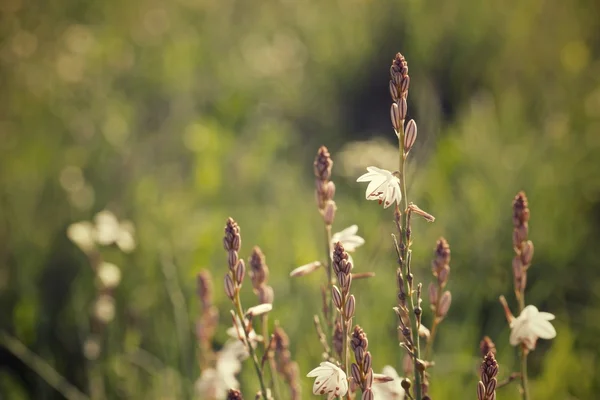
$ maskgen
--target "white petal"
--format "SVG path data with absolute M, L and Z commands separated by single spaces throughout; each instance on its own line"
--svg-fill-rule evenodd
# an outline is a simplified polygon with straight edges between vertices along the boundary
M 374 196 L 379 197 L 379 192 L 384 192 L 384 185 L 385 185 L 387 181 L 385 177 L 377 177 L 371 181 L 367 187 L 366 192 L 366 198 L 369 199 L 369 197 Z
M 339 368 L 330 362 L 326 361 L 325 362 L 321 362 L 319 367 L 317 367 L 310 371 L 307 375 L 307 377 L 316 377 L 324 371 L 331 371 Z
M 552 314 L 547 312 L 539 312 L 538 316 L 536 317 L 547 321 L 553 320 L 555 319 L 555 315 Z
M 522 317 L 528 320 L 530 320 L 536 316 L 539 313 L 538 308 L 532 305 L 529 305 L 524 308 L 519 317 Z
M 553 339 L 556 335 L 556 331 L 554 327 L 553 327 L 551 323 L 545 320 L 537 320 L 532 326 L 532 332 L 538 337 L 544 339 Z
M 512 346 L 516 346 L 520 344 L 523 338 L 526 334 L 527 324 L 522 321 L 515 319 L 511 324 L 511 332 L 509 341 Z
M 377 173 L 371 172 L 369 172 L 362 175 L 358 178 L 357 177 L 357 182 L 362 182 L 371 181 L 371 180 L 381 176 L 382 175 Z
M 246 311 L 246 315 L 249 315 L 256 316 L 270 312 L 272 309 L 272 304 L 266 303 L 264 303 L 253 307 L 251 307 Z

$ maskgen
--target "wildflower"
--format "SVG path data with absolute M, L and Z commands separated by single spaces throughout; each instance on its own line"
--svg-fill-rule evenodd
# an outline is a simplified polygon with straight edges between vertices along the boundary
M 226 342 L 222 350 L 218 353 L 217 358 L 216 367 L 203 370 L 201 375 L 195 385 L 197 393 L 206 398 L 211 399 L 224 399 L 229 389 L 233 388 L 235 389 L 239 388 L 239 383 L 235 377 L 241 370 L 241 360 L 245 359 L 248 355 L 243 344 L 236 340 Z
M 114 288 L 118 286 L 121 280 L 121 272 L 119 268 L 115 264 L 107 262 L 101 262 L 98 268 L 97 275 L 100 281 L 104 287 L 109 288 Z
M 365 240 L 361 237 L 357 235 L 358 227 L 357 225 L 351 225 L 351 226 L 337 233 L 333 234 L 331 242 L 333 246 L 336 242 L 341 242 L 347 252 L 353 252 L 358 247 L 359 247 L 365 243 Z
M 373 394 L 375 399 L 388 400 L 403 400 L 405 397 L 405 391 L 402 387 L 402 379 L 393 367 L 388 365 L 383 368 L 382 374 L 391 378 L 393 378 L 392 380 L 384 383 L 377 383 L 377 380 L 372 387 Z
M 357 182 L 369 182 L 366 192 L 366 200 L 377 200 L 386 208 L 396 202 L 400 205 L 401 195 L 399 180 L 396 176 L 389 171 L 372 166 L 367 168 L 368 173 L 364 174 L 357 179 Z
M 94 238 L 94 227 L 92 223 L 87 221 L 81 221 L 70 225 L 67 230 L 67 234 L 68 238 L 82 250 L 86 253 L 94 249 L 95 245 Z
M 127 253 L 133 251 L 136 247 L 134 236 L 134 224 L 128 221 L 119 222 L 116 216 L 111 212 L 107 210 L 103 210 L 96 214 L 95 219 L 95 237 L 98 244 L 106 246 L 114 243 L 123 251 Z
M 317 395 L 328 394 L 328 400 L 330 400 L 336 397 L 342 397 L 348 392 L 348 382 L 345 374 L 343 370 L 332 363 L 328 362 L 322 362 L 319 367 L 314 369 L 307 374 L 307 377 L 315 377 L 316 379 L 313 386 L 313 393 Z
M 526 345 L 529 350 L 534 350 L 538 338 L 547 339 L 551 339 L 555 337 L 556 333 L 555 329 L 549 321 L 553 320 L 555 317 L 552 313 L 541 312 L 533 305 L 526 306 L 519 316 L 510 322 L 511 331 L 510 340 L 510 344 L 514 346 L 521 344 Z
M 241 341 L 245 346 L 246 342 L 246 337 L 243 330 L 243 326 L 248 326 L 248 320 L 244 318 L 244 325 L 242 325 L 238 316 L 235 316 L 235 322 L 232 327 L 228 328 L 227 333 L 230 337 Z M 256 345 L 256 343 L 262 341 L 263 339 L 262 335 L 257 335 L 253 328 L 251 326 L 248 335 L 251 345 L 252 343 L 253 349 Z

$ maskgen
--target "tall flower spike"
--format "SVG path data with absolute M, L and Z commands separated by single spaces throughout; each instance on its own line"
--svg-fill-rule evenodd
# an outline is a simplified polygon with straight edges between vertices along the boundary
M 484 358 L 481 368 L 481 379 L 478 383 L 477 392 L 478 400 L 495 400 L 496 396 L 495 391 L 497 384 L 498 363 L 496 361 L 494 355 L 490 351 Z
M 299 376 L 299 369 L 297 363 L 293 361 L 289 349 L 289 339 L 284 330 L 277 325 L 274 331 L 275 350 L 277 365 L 276 363 L 277 370 L 284 378 L 290 389 L 290 396 L 292 400 L 298 400 L 301 398 L 301 394 Z
M 372 359 L 371 354 L 368 350 L 368 342 L 366 334 L 360 326 L 356 325 L 353 330 L 350 344 L 355 356 L 355 363 L 353 363 L 351 368 L 352 374 L 362 391 L 362 399 L 368 398 L 373 399 L 373 394 L 372 387 L 374 376 L 372 368 Z

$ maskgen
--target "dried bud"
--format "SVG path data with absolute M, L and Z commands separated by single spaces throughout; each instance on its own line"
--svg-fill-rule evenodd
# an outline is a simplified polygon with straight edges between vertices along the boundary
M 314 172 L 316 177 L 322 181 L 326 181 L 330 179 L 333 162 L 332 162 L 329 151 L 325 146 L 321 146 L 318 151 L 314 163 Z
M 404 147 L 404 153 L 407 154 L 415 143 L 417 136 L 417 126 L 414 120 L 412 118 L 408 123 L 405 130 Z
M 323 219 L 326 225 L 331 226 L 334 220 L 336 211 L 337 209 L 335 202 L 333 200 L 329 200 L 325 205 L 324 211 L 323 214 Z
M 433 222 L 435 221 L 435 217 L 421 209 L 416 205 L 410 202 L 409 207 L 410 212 L 420 216 L 424 218 L 427 222 Z
M 449 309 L 451 304 L 451 294 L 449 291 L 445 291 L 442 295 L 440 299 L 438 307 L 436 311 L 436 315 L 440 318 L 444 318 L 448 312 Z
M 521 260 L 524 266 L 527 266 L 531 264 L 532 259 L 534 252 L 534 247 L 532 241 L 528 241 L 523 243 L 521 251 Z
M 340 291 L 337 286 L 334 285 L 332 288 L 332 299 L 335 306 L 338 310 L 341 310 L 342 306 L 342 295 Z
M 235 295 L 235 285 L 232 278 L 230 274 L 226 274 L 225 277 L 224 281 L 225 291 L 226 295 L 232 300 L 234 299 Z
M 348 298 L 344 307 L 344 316 L 346 320 L 348 320 L 354 316 L 355 310 L 355 299 L 354 295 L 350 295 L 350 297 Z
M 295 268 L 290 274 L 290 277 L 297 277 L 306 275 L 316 270 L 322 266 L 321 262 L 317 261 Z
M 239 286 L 241 286 L 243 282 L 245 275 L 246 270 L 244 261 L 243 260 L 239 260 L 237 266 L 235 270 L 235 279 Z

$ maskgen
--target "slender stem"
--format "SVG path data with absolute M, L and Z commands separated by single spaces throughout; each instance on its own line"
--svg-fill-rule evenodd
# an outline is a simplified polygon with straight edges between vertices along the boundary
M 527 368 L 527 349 L 524 347 L 522 347 L 521 352 L 521 378 L 522 392 L 522 396 L 523 400 L 530 400 L 528 383 Z
M 239 291 L 236 291 L 234 301 L 235 308 L 239 318 L 242 325 L 242 329 L 244 333 L 246 340 L 247 346 L 251 357 L 260 383 L 262 395 L 265 400 L 267 399 L 267 390 L 266 386 L 264 382 L 263 373 L 258 360 L 256 354 L 249 337 L 249 332 L 247 332 L 245 325 L 245 321 L 244 314 L 242 309 L 240 300 Z
M 329 313 L 327 323 L 330 329 L 331 337 L 333 337 L 333 332 L 335 317 L 333 310 L 333 299 L 331 293 L 333 283 L 332 272 L 332 246 L 331 242 L 332 236 L 331 225 L 325 224 L 325 235 L 326 243 L 325 243 L 327 266 L 326 270 L 327 274 L 327 284 L 329 301 L 328 312 Z
M 421 400 L 422 394 L 421 375 L 419 371 L 420 343 L 418 332 L 418 323 L 416 317 L 412 316 L 415 306 L 415 301 L 412 289 L 412 280 L 410 277 L 411 272 L 410 263 L 410 242 L 407 234 L 409 221 L 407 212 L 409 203 L 406 186 L 406 166 L 405 164 L 406 158 L 404 154 L 404 140 L 405 136 L 404 125 L 404 120 L 402 120 L 399 138 L 399 153 L 400 159 L 399 163 L 400 185 L 401 193 L 404 205 L 404 209 L 403 218 L 401 218 L 402 231 L 400 235 L 401 241 L 403 245 L 401 245 L 403 263 L 406 264 L 406 273 L 405 286 L 406 292 L 409 296 L 412 310 L 409 310 L 408 317 L 411 324 L 412 337 L 413 341 L 416 345 L 413 349 L 414 354 L 413 361 L 415 384 L 415 396 L 417 400 Z

